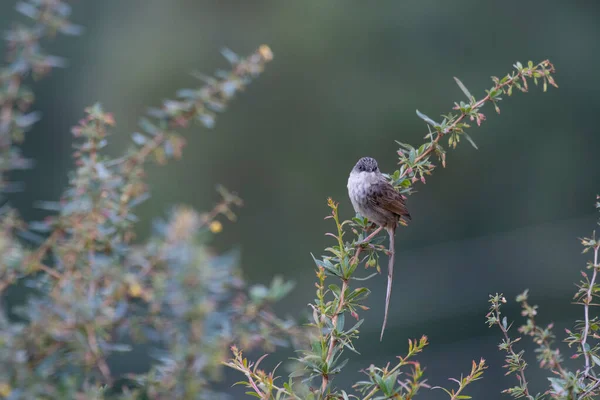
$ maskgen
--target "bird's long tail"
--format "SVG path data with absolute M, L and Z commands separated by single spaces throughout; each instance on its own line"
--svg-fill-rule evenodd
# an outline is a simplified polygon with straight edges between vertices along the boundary
M 389 306 L 392 286 L 393 274 L 394 263 L 395 249 L 395 228 L 389 228 L 385 230 L 387 230 L 389 237 L 389 253 L 390 251 L 388 266 L 388 272 L 387 287 L 384 317 L 380 339 L 381 342 L 383 337 L 384 332 L 387 322 Z

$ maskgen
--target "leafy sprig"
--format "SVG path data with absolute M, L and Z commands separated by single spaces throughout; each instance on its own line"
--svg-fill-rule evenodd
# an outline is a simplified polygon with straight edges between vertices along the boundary
M 507 370 L 506 375 L 514 374 L 517 377 L 518 385 L 507 389 L 503 391 L 515 398 L 521 398 L 525 397 L 529 400 L 535 399 L 530 393 L 525 375 L 525 371 L 527 364 L 523 356 L 525 351 L 516 351 L 514 345 L 520 341 L 522 337 L 511 338 L 509 334 L 512 324 L 508 322 L 507 317 L 501 317 L 501 305 L 507 302 L 505 298 L 502 294 L 490 295 L 490 307 L 489 312 L 486 316 L 488 326 L 498 326 L 502 333 L 504 338 L 498 346 L 499 350 L 503 351 L 507 353 L 505 360 L 506 364 L 504 366 Z
M 556 70 L 550 61 L 546 60 L 535 65 L 530 61 L 525 67 L 519 62 L 514 64 L 515 71 L 501 78 L 493 77 L 494 86 L 486 91 L 486 96 L 477 100 L 459 79 L 454 78 L 458 85 L 467 98 L 467 102 L 463 101 L 456 102 L 453 108 L 454 111 L 442 116 L 442 121 L 438 122 L 417 110 L 417 115 L 428 124 L 428 132 L 425 136 L 426 142 L 417 148 L 405 143 L 397 142 L 400 146 L 398 150 L 400 169 L 391 174 L 391 180 L 394 186 L 403 193 L 410 193 L 412 185 L 418 181 L 426 184 L 426 176 L 431 174 L 436 166 L 431 159 L 432 154 L 436 156 L 444 168 L 446 164 L 446 150 L 441 143 L 442 137 L 448 137 L 448 146 L 455 149 L 463 136 L 473 147 L 478 148 L 466 130 L 472 126 L 467 121 L 475 121 L 479 127 L 486 117 L 482 110 L 483 106 L 488 103 L 492 103 L 496 112 L 500 113 L 499 103 L 504 95 L 511 96 L 515 89 L 525 93 L 529 90 L 528 79 L 532 79 L 536 85 L 541 81 L 545 92 L 548 84 L 558 87 L 552 75 Z
M 485 369 L 488 369 L 483 358 L 477 364 L 474 360 L 472 363 L 472 368 L 469 374 L 466 376 L 461 375 L 460 379 L 449 378 L 458 385 L 458 388 L 449 390 L 444 388 L 438 387 L 434 387 L 434 389 L 441 389 L 449 395 L 450 400 L 471 399 L 471 396 L 461 394 L 466 387 L 473 382 L 481 379 Z

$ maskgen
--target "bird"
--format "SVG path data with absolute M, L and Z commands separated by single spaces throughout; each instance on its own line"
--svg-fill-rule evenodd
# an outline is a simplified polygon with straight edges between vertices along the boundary
M 351 171 L 349 176 L 347 185 L 349 197 L 356 213 L 362 215 L 379 227 L 360 243 L 367 243 L 377 235 L 382 229 L 386 230 L 389 236 L 389 253 L 387 287 L 384 317 L 380 338 L 382 340 L 387 321 L 392 284 L 395 251 L 394 249 L 396 229 L 399 223 L 405 224 L 412 219 L 407 209 L 404 198 L 392 185 L 379 169 L 377 161 L 370 157 L 364 157 L 359 159 Z

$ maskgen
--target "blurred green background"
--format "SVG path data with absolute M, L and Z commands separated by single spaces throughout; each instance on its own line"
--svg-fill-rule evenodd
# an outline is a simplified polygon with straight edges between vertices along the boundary
M 35 108 L 43 112 L 43 118 L 29 134 L 23 152 L 37 161 L 36 169 L 17 175 L 28 187 L 10 199 L 31 220 L 44 215 L 31 206 L 35 200 L 55 200 L 62 194 L 71 165 L 71 128 L 83 114 L 84 107 L 98 101 L 117 116 L 117 131 L 108 150 L 116 155 L 129 141 L 129 134 L 137 129 L 137 117 L 181 88 L 198 84 L 188 73 L 196 69 L 208 73 L 228 65 L 218 52 L 225 46 L 244 56 L 265 42 L 276 54 L 266 71 L 218 120 L 215 129 L 190 128 L 184 160 L 149 169 L 153 198 L 141 207 L 140 237 L 147 235 L 153 219 L 174 204 L 185 203 L 206 211 L 217 199 L 215 184 L 222 183 L 246 200 L 236 225 L 227 224 L 214 245 L 221 251 L 236 246 L 242 249 L 243 270 L 251 283 L 268 282 L 277 273 L 298 283 L 278 313 L 302 318 L 313 298 L 314 267 L 309 252 L 319 254 L 331 241 L 323 234 L 331 229 L 325 199 L 330 196 L 339 201 L 344 218 L 354 215 L 346 193 L 346 177 L 359 156 L 377 157 L 382 170 L 392 172 L 397 163 L 395 140 L 421 145 L 427 127 L 415 116 L 415 108 L 435 118 L 464 97 L 451 77 L 458 76 L 477 98 L 491 85 L 490 76 L 507 74 L 515 61 L 550 59 L 556 65 L 559 90 L 535 88 L 502 102 L 500 117 L 486 107 L 487 122 L 470 132 L 480 150 L 465 142 L 449 153 L 448 168 L 439 170 L 407 200 L 414 222 L 397 234 L 397 266 L 388 327 L 383 343 L 378 340 L 385 294 L 385 275 L 366 283 L 373 292 L 358 348 L 361 353 L 346 367 L 353 379 L 372 362 L 382 365 L 405 352 L 407 338 L 427 334 L 432 344 L 420 358 L 432 386 L 469 370 L 471 359 L 487 358 L 491 365 L 484 380 L 473 386 L 468 393 L 486 399 L 500 398 L 499 390 L 514 384 L 514 377 L 504 377 L 502 355 L 495 349 L 501 333 L 484 325 L 488 293 L 503 292 L 511 302 L 522 289 L 530 288 L 532 302 L 540 304 L 540 323 L 555 321 L 558 338 L 584 312 L 570 301 L 586 261 L 576 237 L 588 235 L 596 224 L 593 203 L 600 188 L 598 113 L 600 102 L 597 66 L 600 59 L 600 3 L 580 1 L 377 1 L 289 1 L 107 0 L 75 3 L 73 21 L 86 27 L 83 37 L 61 37 L 47 49 L 69 60 L 69 67 L 34 85 L 38 98 Z M 0 1 L 0 26 L 5 27 L 17 17 L 12 0 Z M 530 370 L 534 392 L 543 390 L 547 381 Z M 510 319 L 521 317 L 513 301 L 506 309 Z M 439 391 L 424 398 L 445 398 Z M 338 379 L 336 383 L 345 387 L 351 382 Z M 272 362 L 290 355 L 282 352 Z M 532 351 L 527 361 L 536 364 Z

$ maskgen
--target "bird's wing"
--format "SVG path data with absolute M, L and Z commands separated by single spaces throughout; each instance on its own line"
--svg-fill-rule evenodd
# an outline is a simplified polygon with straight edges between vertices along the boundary
M 386 181 L 382 181 L 372 185 L 372 194 L 369 198 L 371 205 L 391 212 L 401 217 L 405 217 L 410 220 L 411 217 L 406 207 L 404 199 L 401 194 L 396 191 L 391 184 Z

